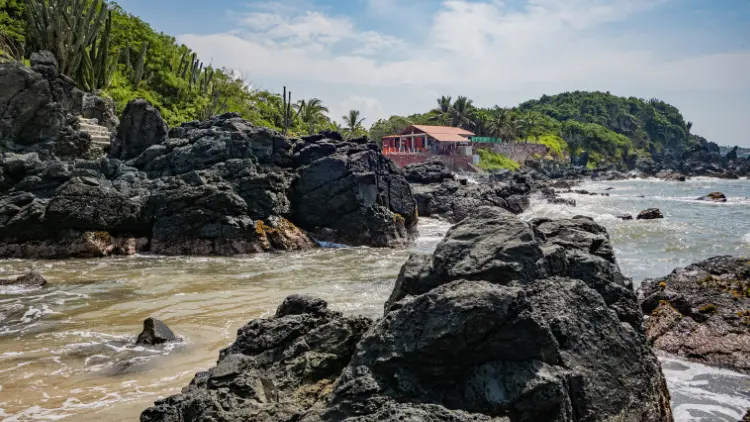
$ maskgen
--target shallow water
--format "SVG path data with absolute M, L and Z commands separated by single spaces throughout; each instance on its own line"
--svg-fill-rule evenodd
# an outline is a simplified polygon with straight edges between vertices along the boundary
M 295 292 L 310 293 L 328 300 L 332 309 L 378 317 L 403 262 L 413 250 L 431 252 L 449 226 L 424 218 L 420 224 L 421 237 L 413 249 L 398 251 L 363 248 L 325 249 L 300 253 L 272 254 L 233 258 L 174 258 L 141 256 L 94 260 L 38 261 L 0 260 L 0 278 L 9 278 L 33 267 L 43 272 L 52 285 L 39 291 L 0 290 L 0 417 L 7 421 L 45 420 L 108 421 L 137 420 L 139 413 L 156 399 L 177 392 L 189 382 L 195 372 L 213 366 L 220 350 L 234 340 L 236 329 L 249 320 L 272 313 L 284 297 Z M 622 269 L 638 283 L 642 278 L 663 275 L 678 266 L 718 254 L 750 255 L 750 181 L 697 180 L 683 184 L 648 181 L 610 182 L 583 186 L 592 192 L 614 187 L 609 198 L 574 195 L 580 205 L 576 208 L 536 203 L 524 218 L 545 215 L 559 217 L 580 214 L 592 216 L 609 228 Z M 736 421 L 750 405 L 750 377 L 666 357 L 662 360 L 679 421 Z M 153 316 L 163 319 L 185 341 L 161 350 L 132 346 L 144 319 Z M 623 222 L 613 217 L 624 212 L 633 213 L 652 206 L 660 207 L 668 218 L 654 222 Z M 708 204 L 687 200 L 717 189 L 731 197 L 728 204 Z

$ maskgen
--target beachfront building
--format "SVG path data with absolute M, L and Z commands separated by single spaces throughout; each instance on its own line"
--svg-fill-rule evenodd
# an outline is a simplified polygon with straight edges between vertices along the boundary
M 445 126 L 411 125 L 398 134 L 386 136 L 382 138 L 383 151 L 384 155 L 401 154 L 457 155 L 472 156 L 471 139 L 474 133 L 460 128 Z
M 459 128 L 444 126 L 412 125 L 397 134 L 382 137 L 382 150 L 384 155 L 388 156 L 400 167 L 410 164 L 424 161 L 432 157 L 440 157 L 452 170 L 469 169 L 474 161 L 472 143 L 471 139 L 475 133 Z

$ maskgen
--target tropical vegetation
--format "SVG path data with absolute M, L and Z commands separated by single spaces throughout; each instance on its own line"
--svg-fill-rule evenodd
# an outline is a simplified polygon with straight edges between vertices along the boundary
M 0 58 L 27 61 L 31 53 L 42 49 L 51 51 L 58 61 L 62 72 L 75 80 L 79 88 L 100 93 L 113 99 L 119 114 L 131 99 L 144 98 L 156 106 L 170 126 L 230 111 L 237 112 L 252 123 L 276 129 L 292 136 L 304 135 L 338 127 L 328 116 L 328 109 L 319 98 L 297 99 L 289 92 L 277 93 L 252 88 L 234 71 L 203 62 L 197 54 L 186 46 L 177 43 L 174 37 L 154 31 L 146 22 L 127 12 L 115 3 L 101 0 L 0 0 Z M 365 133 L 361 127 L 355 127 L 354 134 Z
M 667 150 L 680 150 L 690 147 L 700 137 L 690 134 L 692 123 L 686 121 L 676 108 L 660 100 L 617 97 L 609 93 L 575 91 L 524 102 L 517 107 L 507 108 L 496 106 L 489 108 L 476 107 L 472 100 L 465 96 L 460 96 L 453 102 L 451 96 L 442 96 L 437 99 L 437 106 L 426 113 L 407 116 L 394 116 L 376 121 L 370 129 L 370 136 L 377 140 L 388 134 L 397 133 L 412 124 L 450 125 L 470 130 L 479 136 L 499 138 L 506 142 L 530 142 L 548 145 L 551 156 L 561 159 L 588 153 L 591 165 L 602 165 L 618 161 L 633 154 L 646 155 Z

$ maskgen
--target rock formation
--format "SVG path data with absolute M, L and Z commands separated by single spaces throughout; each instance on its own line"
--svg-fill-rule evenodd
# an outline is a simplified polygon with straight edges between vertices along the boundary
M 664 217 L 660 210 L 656 208 L 651 208 L 640 212 L 637 216 L 637 220 L 646 220 L 663 219 Z
M 221 353 L 217 366 L 197 376 L 182 393 L 157 402 L 141 414 L 141 422 L 238 421 L 436 421 L 672 421 L 669 394 L 658 362 L 642 330 L 642 317 L 629 281 L 620 273 L 606 230 L 587 217 L 555 221 L 540 219 L 527 224 L 498 207 L 482 207 L 449 231 L 432 256 L 413 255 L 403 267 L 381 319 L 373 323 L 363 319 L 346 318 L 327 310 L 323 301 L 295 296 L 286 299 L 273 318 L 254 320 L 239 330 L 237 341 Z
M 705 201 L 720 202 L 726 202 L 727 200 L 726 196 L 722 193 L 720 192 L 712 192 L 707 195 L 699 197 L 695 200 Z
M 161 320 L 154 318 L 147 318 L 143 323 L 143 330 L 137 338 L 136 343 L 138 345 L 157 345 L 175 341 L 178 339 L 169 327 Z
M 683 268 L 675 269 L 669 276 L 644 281 L 638 292 L 639 301 L 645 315 L 650 315 L 646 324 L 646 331 L 649 339 L 655 347 L 679 356 L 706 364 L 726 367 L 750 374 L 750 260 L 725 256 L 712 258 Z
M 451 173 L 442 161 L 437 160 L 406 166 L 404 170 L 407 178 L 412 185 L 420 216 L 429 217 L 438 217 L 454 223 L 460 221 L 475 212 L 478 207 L 485 206 L 496 206 L 516 214 L 520 214 L 528 208 L 532 182 L 526 175 L 518 174 L 511 176 L 509 182 L 503 182 L 493 179 L 473 184 L 464 179 L 455 180 Z
M 112 102 L 77 89 L 71 79 L 59 73 L 56 60 L 50 52 L 32 53 L 30 68 L 18 62 L 0 62 L 0 154 L 17 153 L 36 153 L 44 160 L 54 156 L 70 159 L 81 158 L 92 158 L 102 154 L 101 150 L 93 146 L 89 135 L 78 130 L 78 117 L 98 117 L 104 120 L 111 119 L 107 123 L 116 125 Z M 0 188 L 3 183 L 3 175 L 0 171 Z
M 44 287 L 47 283 L 46 279 L 37 271 L 32 271 L 28 273 L 18 277 L 12 280 L 6 280 L 0 279 L 0 286 L 18 286 L 24 288 L 39 288 Z
M 86 98 L 63 76 L 57 75 L 53 57 L 35 55 L 33 71 L 18 64 L 0 64 L 0 78 L 3 89 L 0 98 L 0 136 L 3 158 L 0 168 L 0 257 L 84 257 L 134 253 L 141 250 L 162 254 L 233 255 L 277 249 L 292 250 L 316 247 L 313 238 L 355 245 L 400 246 L 411 242 L 416 230 L 417 210 L 412 192 L 402 173 L 366 139 L 344 141 L 338 134 L 328 133 L 300 139 L 288 139 L 271 130 L 255 127 L 232 112 L 201 122 L 190 122 L 169 130 L 156 109 L 141 99 L 127 105 L 108 155 L 86 160 L 72 158 L 89 158 L 90 136 L 65 125 L 66 100 L 74 108 L 77 97 Z M 83 114 L 97 115 L 103 125 L 114 123 L 99 107 L 102 103 L 89 98 Z M 71 147 L 70 137 L 82 140 L 80 151 Z

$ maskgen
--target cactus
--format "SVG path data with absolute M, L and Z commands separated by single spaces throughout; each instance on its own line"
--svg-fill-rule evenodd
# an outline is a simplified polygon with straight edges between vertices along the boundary
M 135 90 L 137 90 L 143 78 L 146 56 L 148 47 L 148 43 L 144 42 L 141 48 L 137 63 L 133 71 L 131 81 Z
M 287 92 L 286 86 L 283 87 L 282 102 L 282 107 L 281 111 L 282 117 L 282 135 L 286 136 L 288 132 L 289 127 L 294 119 L 292 115 L 292 106 L 291 101 L 292 95 L 291 91 Z
M 109 11 L 104 29 L 99 40 L 94 40 L 87 53 L 84 49 L 81 53 L 83 59 L 76 74 L 79 83 L 86 89 L 90 91 L 95 91 L 101 89 L 106 89 L 110 84 L 117 65 L 117 56 L 109 57 L 110 36 L 112 25 L 112 13 Z
M 48 50 L 53 53 L 58 62 L 60 71 L 64 74 L 79 78 L 75 81 L 83 86 L 91 82 L 86 80 L 88 72 L 80 69 L 86 60 L 90 58 L 89 48 L 93 46 L 100 35 L 100 31 L 102 26 L 108 18 L 108 9 L 102 0 L 27 0 L 30 32 L 31 37 L 39 49 Z

